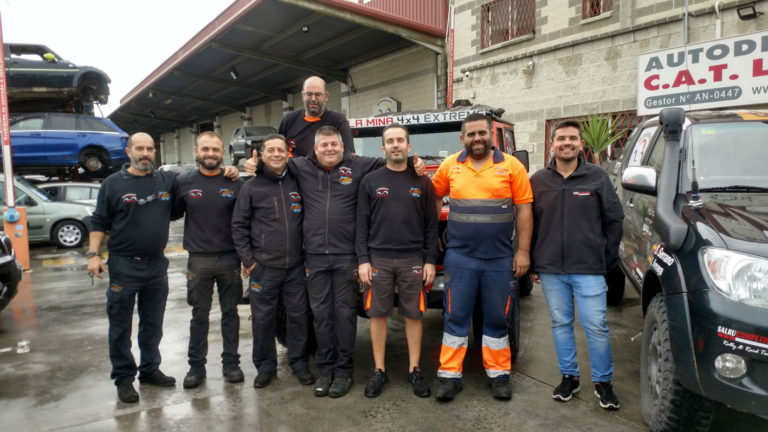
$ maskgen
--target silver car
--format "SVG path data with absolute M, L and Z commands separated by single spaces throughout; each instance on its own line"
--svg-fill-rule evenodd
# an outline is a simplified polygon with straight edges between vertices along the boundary
M 72 182 L 59 182 L 55 183 L 38 184 L 37 187 L 44 191 L 56 202 L 73 202 L 95 206 L 100 186 L 100 183 Z
M 90 218 L 95 207 L 85 204 L 53 201 L 50 196 L 28 181 L 19 177 L 14 177 L 16 205 L 25 207 L 27 215 L 28 236 L 29 242 L 44 242 L 51 241 L 63 248 L 70 248 L 79 247 L 87 237 Z M 6 206 L 4 176 L 0 176 L 0 205 Z

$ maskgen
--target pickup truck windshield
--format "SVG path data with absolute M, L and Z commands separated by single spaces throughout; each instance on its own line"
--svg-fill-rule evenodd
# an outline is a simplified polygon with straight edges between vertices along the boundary
M 712 191 L 755 191 L 768 188 L 768 169 L 765 162 L 768 149 L 768 123 L 756 122 L 740 122 L 709 124 L 699 124 L 690 126 L 688 148 L 686 158 L 686 167 L 688 179 L 693 179 L 693 167 L 695 163 L 695 176 L 701 192 Z

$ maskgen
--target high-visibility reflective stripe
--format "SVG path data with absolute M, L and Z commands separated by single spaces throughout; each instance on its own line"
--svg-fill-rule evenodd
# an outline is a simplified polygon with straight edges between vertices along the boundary
M 460 337 L 451 335 L 447 333 L 443 333 L 443 338 L 440 355 L 440 367 L 438 370 L 438 376 L 446 378 L 459 378 L 462 376 L 463 362 L 467 351 L 468 337 Z
M 514 213 L 492 214 L 474 214 L 460 213 L 452 211 L 448 215 L 448 220 L 457 222 L 480 223 L 495 223 L 512 222 L 516 219 Z
M 494 338 L 483 334 L 482 339 L 482 347 L 488 347 L 493 350 L 498 350 L 506 348 L 509 348 L 509 340 L 507 336 L 500 338 Z
M 442 345 L 454 348 L 466 348 L 468 345 L 468 336 L 461 337 L 452 335 L 448 333 L 444 332 L 442 340 Z
M 511 354 L 508 337 L 494 338 L 483 334 L 482 343 L 483 362 L 486 372 L 489 377 L 493 378 L 500 375 L 509 374 L 511 367 Z
M 426 310 L 424 295 L 423 291 L 421 291 L 420 294 L 420 299 L 419 308 L 421 312 L 425 312 Z
M 451 198 L 450 203 L 452 210 L 457 206 L 485 207 L 488 206 L 492 207 L 513 206 L 514 203 L 512 198 L 490 199 L 465 199 Z
M 507 316 L 509 315 L 509 311 L 511 300 L 511 296 L 508 296 L 505 309 L 505 316 Z

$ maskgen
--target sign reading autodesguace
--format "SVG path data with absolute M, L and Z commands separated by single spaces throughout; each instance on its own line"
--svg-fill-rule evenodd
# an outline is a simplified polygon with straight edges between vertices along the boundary
M 687 110 L 693 110 L 768 103 L 768 31 L 766 31 L 640 55 L 638 61 L 638 115 L 655 114 L 668 107 L 681 107 Z

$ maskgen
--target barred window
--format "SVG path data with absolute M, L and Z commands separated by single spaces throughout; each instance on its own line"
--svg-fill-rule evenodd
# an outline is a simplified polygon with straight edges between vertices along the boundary
M 481 24 L 481 48 L 485 48 L 530 34 L 535 34 L 535 0 L 495 0 L 482 5 Z
M 582 18 L 584 19 L 598 16 L 613 9 L 613 0 L 582 0 Z

